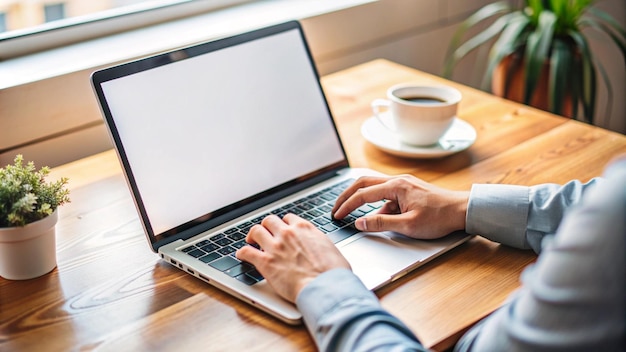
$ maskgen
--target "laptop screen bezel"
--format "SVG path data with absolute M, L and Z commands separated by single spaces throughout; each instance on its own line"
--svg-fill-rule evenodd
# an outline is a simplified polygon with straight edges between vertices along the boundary
M 157 252 L 159 247 L 180 239 L 184 240 L 243 215 L 249 212 L 336 175 L 339 170 L 349 167 L 348 159 L 320 81 L 319 75 L 302 28 L 297 20 L 280 24 L 176 50 L 103 69 L 92 73 L 91 82 L 116 150 L 144 230 L 153 251 Z M 228 205 L 159 234 L 155 234 L 152 227 L 128 159 L 120 136 L 103 90 L 102 84 L 108 81 L 134 74 L 186 59 L 289 31 L 297 29 L 305 51 L 324 103 L 326 111 L 331 120 L 337 139 L 341 148 L 342 160 L 310 173 L 288 181 L 278 186 L 260 192 L 247 198 Z

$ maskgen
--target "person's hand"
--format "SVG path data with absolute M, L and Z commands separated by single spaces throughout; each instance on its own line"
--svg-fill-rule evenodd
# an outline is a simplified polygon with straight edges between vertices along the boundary
M 335 218 L 341 219 L 365 203 L 370 203 L 382 200 L 387 200 L 383 206 L 376 214 L 368 215 L 358 219 L 355 224 L 357 230 L 374 232 L 388 230 L 397 232 L 413 238 L 430 239 L 442 237 L 454 231 L 464 229 L 469 192 L 465 191 L 452 191 L 435 186 L 410 175 L 391 177 L 361 177 L 339 196 L 331 212 Z
M 329 238 L 309 222 L 293 214 L 287 214 L 282 219 L 274 215 L 267 216 L 259 225 L 252 226 L 246 238 L 247 243 L 260 245 L 260 249 L 245 245 L 236 252 L 237 259 L 251 263 L 259 271 L 278 294 L 288 300 L 294 302 L 302 288 L 320 274 L 335 268 L 344 268 L 351 269 L 349 264 Z

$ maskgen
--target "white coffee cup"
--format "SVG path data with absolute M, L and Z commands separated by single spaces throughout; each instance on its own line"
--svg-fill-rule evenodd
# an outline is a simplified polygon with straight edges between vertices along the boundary
M 457 89 L 447 86 L 422 86 L 406 84 L 392 86 L 387 92 L 387 99 L 376 99 L 371 104 L 374 115 L 383 126 L 395 134 L 403 143 L 419 146 L 427 146 L 436 144 L 439 140 L 450 127 L 456 115 L 458 105 L 462 98 L 461 94 Z M 388 111 L 390 118 L 381 117 L 383 110 Z

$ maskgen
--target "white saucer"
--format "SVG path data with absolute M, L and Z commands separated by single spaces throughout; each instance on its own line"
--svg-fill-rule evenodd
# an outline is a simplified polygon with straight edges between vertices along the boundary
M 361 132 L 366 140 L 382 150 L 391 154 L 398 156 L 410 158 L 420 158 L 424 159 L 439 158 L 462 151 L 470 147 L 476 141 L 476 130 L 468 123 L 456 117 L 448 130 L 442 137 L 436 145 L 419 147 L 406 144 L 398 140 L 395 135 L 380 123 L 378 119 L 372 116 L 365 121 L 361 128 Z M 387 118 L 384 113 L 383 118 Z

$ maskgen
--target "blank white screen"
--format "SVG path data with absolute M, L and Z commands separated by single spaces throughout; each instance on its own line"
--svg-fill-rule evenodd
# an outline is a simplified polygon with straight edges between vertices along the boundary
M 104 83 L 102 87 L 154 233 L 158 234 L 260 192 L 342 160 L 344 156 L 298 30 L 287 32 L 183 60 Z

